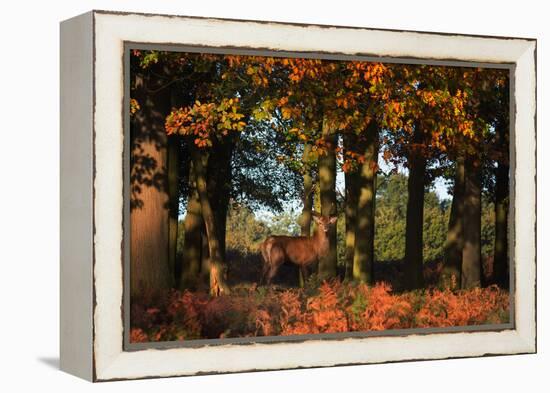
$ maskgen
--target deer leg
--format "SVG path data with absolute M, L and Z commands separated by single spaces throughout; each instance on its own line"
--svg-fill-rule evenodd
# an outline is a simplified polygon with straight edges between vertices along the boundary
M 272 280 L 276 273 L 278 269 L 277 267 L 273 266 L 272 266 L 269 271 L 267 277 L 267 285 L 271 285 Z
M 272 280 L 276 274 L 280 265 L 277 260 L 272 259 L 267 272 L 266 279 L 267 285 L 271 285 Z
M 275 276 L 278 271 L 279 267 L 281 266 L 282 262 L 280 263 L 275 263 L 271 266 L 267 275 L 267 285 L 271 285 L 272 280 Z
M 269 255 L 270 257 L 269 264 L 270 268 L 267 277 L 267 284 L 270 285 L 273 278 L 277 272 L 279 268 L 284 262 L 285 258 L 284 253 L 279 247 L 276 246 L 271 248 Z
M 262 269 L 262 271 L 260 279 L 260 285 L 261 285 L 266 282 L 268 271 L 269 273 L 270 268 L 269 263 L 266 261 L 265 260 Z
M 263 263 L 262 268 L 262 270 L 259 282 L 261 286 L 266 280 L 268 272 L 269 272 L 271 263 L 270 262 L 268 246 L 267 241 L 260 245 L 260 249 Z
M 308 273 L 307 268 L 305 265 L 301 265 L 300 268 L 302 276 L 303 283 L 305 284 L 307 280 Z

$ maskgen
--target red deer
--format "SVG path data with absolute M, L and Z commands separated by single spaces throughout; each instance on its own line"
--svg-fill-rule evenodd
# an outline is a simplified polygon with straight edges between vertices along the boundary
M 307 266 L 311 265 L 327 254 L 329 250 L 329 245 L 328 232 L 337 219 L 337 217 L 327 217 L 321 216 L 317 213 L 313 213 L 313 218 L 317 225 L 315 230 L 313 236 L 269 236 L 260 246 L 260 250 L 264 261 L 261 282 L 267 281 L 268 286 L 281 265 L 286 261 L 299 266 L 305 280 L 307 272 Z

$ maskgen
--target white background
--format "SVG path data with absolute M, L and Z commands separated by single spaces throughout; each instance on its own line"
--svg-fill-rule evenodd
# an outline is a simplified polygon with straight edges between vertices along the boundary
M 546 261 L 549 255 L 545 240 L 549 235 L 549 210 L 544 198 L 548 190 L 548 136 L 545 123 L 548 112 L 548 79 L 545 71 L 550 65 L 548 14 L 543 1 L 423 1 L 334 1 L 329 3 L 279 0 L 273 1 L 179 1 L 161 0 L 44 2 L 21 0 L 5 3 L 0 16 L 0 133 L 0 342 L 0 390 L 4 392 L 29 390 L 137 392 L 166 389 L 188 392 L 345 391 L 472 392 L 547 391 L 550 387 L 550 342 L 547 337 L 549 323 Z M 90 384 L 58 371 L 59 199 L 59 77 L 59 22 L 92 9 L 100 9 L 357 26 L 458 33 L 527 37 L 538 38 L 538 343 L 539 355 L 528 355 L 301 370 Z

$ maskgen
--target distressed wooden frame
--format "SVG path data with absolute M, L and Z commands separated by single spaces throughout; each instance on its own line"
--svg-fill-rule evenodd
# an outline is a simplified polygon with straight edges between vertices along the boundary
M 81 377 L 94 381 L 312 367 L 536 352 L 536 39 L 490 37 L 309 25 L 92 11 L 61 23 L 61 297 L 61 369 Z M 243 343 L 229 341 L 200 347 L 136 348 L 129 350 L 124 344 L 124 193 L 124 51 L 128 43 L 216 48 L 220 50 L 253 50 L 295 53 L 318 53 L 328 56 L 358 56 L 432 63 L 469 62 L 509 66 L 512 71 L 513 98 L 511 151 L 514 155 L 511 225 L 515 227 L 511 255 L 514 261 L 513 323 L 510 328 L 492 331 L 440 331 L 391 336 L 343 337 L 326 340 L 311 338 L 301 342 Z

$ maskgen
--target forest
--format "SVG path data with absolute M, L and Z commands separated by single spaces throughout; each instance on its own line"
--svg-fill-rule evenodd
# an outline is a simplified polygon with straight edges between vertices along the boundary
M 306 334 L 508 323 L 509 319 L 509 114 L 510 102 L 509 71 L 505 69 L 243 55 L 130 50 L 130 172 L 130 342 L 138 342 Z

